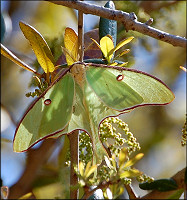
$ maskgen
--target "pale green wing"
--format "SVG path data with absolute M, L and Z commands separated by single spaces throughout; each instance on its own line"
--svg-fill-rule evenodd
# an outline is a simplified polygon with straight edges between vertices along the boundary
M 86 71 L 86 77 L 89 84 L 92 89 L 105 105 L 113 109 L 117 110 L 121 112 L 138 106 L 145 105 L 161 105 L 170 103 L 174 99 L 174 95 L 170 89 L 162 82 L 158 79 L 152 76 L 147 74 L 140 71 L 123 68 L 117 68 L 121 70 L 113 68 L 101 68 L 93 66 L 89 66 Z
M 62 78 L 57 80 L 54 85 L 53 85 L 39 98 L 31 106 L 25 114 L 23 118 L 17 128 L 14 139 L 14 151 L 18 152 L 27 150 L 30 147 L 36 143 L 40 140 L 52 134 L 57 133 L 65 128 L 68 124 L 71 118 L 73 109 L 74 93 L 74 81 L 71 75 L 67 74 Z
M 61 134 L 70 133 L 75 130 L 78 129 L 84 131 L 85 131 L 90 135 L 92 142 L 94 155 L 94 159 L 93 157 L 95 163 L 100 164 L 105 154 L 107 157 L 107 153 L 102 144 L 100 140 L 98 130 L 99 132 L 99 125 L 102 120 L 108 116 L 115 116 L 120 114 L 119 112 L 112 109 L 107 108 L 103 103 L 92 90 L 86 81 L 84 89 L 80 88 L 80 87 L 76 82 L 75 85 L 75 102 L 73 108 L 73 113 L 70 121 L 67 127 L 60 133 L 53 136 L 53 137 L 57 137 L 61 135 Z

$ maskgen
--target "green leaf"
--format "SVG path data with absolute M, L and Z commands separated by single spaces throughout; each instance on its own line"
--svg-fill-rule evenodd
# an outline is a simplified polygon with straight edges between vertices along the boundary
M 32 48 L 36 56 L 39 63 L 43 69 L 45 73 L 53 72 L 55 69 L 54 62 L 55 64 L 54 59 L 50 49 L 47 43 L 40 33 L 34 28 L 26 23 L 20 22 L 19 24 L 22 31 L 24 35 L 29 41 Z
M 113 20 L 111 20 L 104 18 L 100 17 L 99 26 L 99 37 L 100 39 L 107 35 L 111 35 L 113 40 L 114 46 L 116 46 L 117 32 L 117 21 Z M 109 8 L 115 10 L 115 6 L 113 2 L 114 1 L 108 1 L 104 6 L 105 8 Z
M 144 190 L 152 190 L 165 191 L 176 190 L 178 187 L 176 183 L 173 179 L 169 178 L 171 179 L 159 179 L 149 183 L 148 182 L 142 183 L 139 184 L 139 187 Z
M 105 60 L 101 59 L 85 59 L 84 62 L 86 63 L 90 63 L 103 64 L 107 64 L 107 62 Z

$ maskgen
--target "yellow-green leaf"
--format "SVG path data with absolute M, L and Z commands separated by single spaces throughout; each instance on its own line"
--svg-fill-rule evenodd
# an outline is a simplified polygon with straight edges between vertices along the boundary
M 1 54 L 12 61 L 16 64 L 25 69 L 34 73 L 35 73 L 35 74 L 40 76 L 40 74 L 39 74 L 33 69 L 21 60 L 18 58 L 8 49 L 2 44 L 1 45 Z
M 22 31 L 24 35 L 29 41 L 32 48 L 36 56 L 39 63 L 43 69 L 45 73 L 53 72 L 55 69 L 54 63 L 54 58 L 49 47 L 47 43 L 43 37 L 36 29 L 29 25 L 22 22 L 19 23 L 19 24 Z
M 120 178 L 130 178 L 138 176 L 142 174 L 143 173 L 136 169 L 131 169 L 127 171 L 124 171 L 124 172 L 120 174 Z
M 124 165 L 124 163 L 127 159 L 127 155 L 126 157 L 127 153 L 128 153 L 126 148 L 125 148 L 121 149 L 121 150 L 119 154 L 119 165 L 120 167 L 123 163 Z
M 124 166 L 125 168 L 129 167 L 133 165 L 145 155 L 142 153 L 140 153 L 138 154 L 133 158 L 127 162 Z
M 117 66 L 119 64 L 115 62 L 114 62 L 109 65 L 111 66 Z
M 127 65 L 128 63 L 129 62 L 125 62 L 123 63 L 118 65 L 119 67 L 123 67 Z
M 113 54 L 108 55 L 110 54 L 109 53 L 114 47 L 114 46 L 113 42 L 111 38 L 107 36 L 105 36 L 100 40 L 100 44 L 101 50 L 105 58 L 107 59 L 108 63 L 110 63 L 110 61 L 112 58 Z
M 100 50 L 101 50 L 101 48 L 97 41 L 95 39 L 91 38 L 92 41 L 97 45 Z
M 112 54 L 123 46 L 130 42 L 134 37 L 132 36 L 128 38 L 123 40 L 117 44 L 115 48 L 114 48 L 109 52 L 109 56 L 112 55 Z
M 128 53 L 129 51 L 130 53 L 130 49 L 126 49 L 124 50 L 113 59 L 115 60 L 117 58 L 122 56 Z
M 91 161 L 87 163 L 86 168 L 84 174 L 86 177 L 89 170 L 91 165 Z
M 70 65 L 74 63 L 75 62 L 77 61 L 73 58 L 73 55 L 68 51 L 69 50 L 64 47 L 62 47 L 62 50 L 66 58 L 67 64 Z
M 68 51 L 70 55 L 66 54 L 66 60 L 68 65 L 72 65 L 75 61 L 78 61 L 78 38 L 77 34 L 74 30 L 70 28 L 66 28 L 65 30 L 64 41 L 64 45 L 65 47 Z
M 79 162 L 79 171 L 81 176 L 85 175 L 84 174 L 84 166 L 83 162 Z
M 32 195 L 32 193 L 30 192 L 20 197 L 19 199 L 29 199 Z
M 97 165 L 93 165 L 89 170 L 87 174 L 86 173 L 85 178 L 87 178 L 97 169 Z
M 112 164 L 115 169 L 116 169 L 116 157 L 114 153 L 112 156 Z

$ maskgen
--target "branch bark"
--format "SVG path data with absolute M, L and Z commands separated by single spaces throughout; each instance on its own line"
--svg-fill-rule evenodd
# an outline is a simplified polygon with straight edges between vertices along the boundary
M 80 57 L 79 60 L 81 62 L 83 62 L 84 52 L 84 30 L 83 25 L 84 27 L 84 23 L 83 14 L 84 16 L 83 12 L 79 11 L 78 14 L 78 51 L 79 51 L 78 53 Z
M 162 192 L 155 190 L 142 197 L 139 199 L 167 199 L 173 194 L 177 191 L 175 190 L 164 192 Z M 173 178 L 175 180 L 178 186 L 177 190 L 180 189 L 184 189 L 184 192 L 187 188 L 187 187 L 184 180 L 185 178 L 185 172 L 186 168 L 183 169 L 175 174 L 175 175 L 170 178 Z
M 168 33 L 152 27 L 144 23 L 137 21 L 137 16 L 133 13 L 129 13 L 118 10 L 113 10 L 100 6 L 87 3 L 78 1 L 53 1 L 45 0 L 55 4 L 69 7 L 81 11 L 85 14 L 90 14 L 100 16 L 104 18 L 115 20 L 123 23 L 127 31 L 130 30 L 136 31 L 154 38 L 158 40 L 160 40 L 173 45 L 173 46 L 177 46 L 181 47 L 186 48 L 187 41 L 186 38 L 174 35 Z
M 70 168 L 70 199 L 78 199 L 79 191 L 78 189 L 72 188 L 71 187 L 72 186 L 74 186 L 78 184 L 78 177 L 74 169 L 74 166 L 79 164 L 79 130 L 76 130 L 70 134 L 67 135 L 69 139 L 70 145 L 70 158 L 71 164 Z

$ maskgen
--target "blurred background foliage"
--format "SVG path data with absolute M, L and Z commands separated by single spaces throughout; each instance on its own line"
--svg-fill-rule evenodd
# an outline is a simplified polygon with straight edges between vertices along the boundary
M 130 130 L 137 139 L 142 147 L 140 151 L 146 154 L 144 158 L 136 164 L 136 168 L 155 178 L 161 178 L 170 177 L 185 166 L 186 161 L 185 148 L 181 146 L 181 131 L 185 121 L 186 115 L 186 73 L 179 68 L 180 65 L 186 67 L 186 49 L 170 45 L 133 31 L 126 32 L 123 24 L 118 23 L 118 42 L 123 39 L 130 36 L 134 36 L 136 38 L 124 48 L 130 48 L 131 52 L 122 58 L 123 61 L 129 61 L 128 67 L 130 67 L 147 72 L 158 77 L 170 87 L 176 96 L 175 100 L 171 104 L 164 106 L 149 106 L 136 109 L 130 113 L 120 116 L 129 126 Z M 60 6 L 44 1 L 1 1 L 1 27 L 5 23 L 4 36 L 2 28 L 1 33 L 1 42 L 21 59 L 31 66 L 34 66 L 35 56 L 31 49 L 30 45 L 24 37 L 19 27 L 19 21 L 23 21 L 33 26 L 41 33 L 51 46 L 57 60 L 61 53 L 60 46 L 63 46 L 63 37 L 65 28 L 70 27 L 77 31 L 77 11 L 66 7 Z M 16 125 L 33 99 L 25 97 L 25 93 L 30 92 L 29 84 L 32 77 L 31 73 L 23 70 L 7 59 L 1 56 L 1 166 L 1 174 L 2 184 L 10 187 L 17 183 L 23 173 L 28 162 L 27 157 L 27 153 L 13 153 L 12 142 Z M 186 1 L 115 1 L 116 9 L 128 12 L 134 12 L 137 16 L 139 21 L 146 22 L 151 16 L 154 20 L 152 26 L 168 33 L 181 36 L 186 38 Z M 34 195 L 38 198 L 64 198 L 68 197 L 68 190 L 69 170 L 64 165 L 66 155 L 68 146 L 68 141 L 66 137 L 60 137 L 57 141 L 54 146 L 53 152 L 44 164 L 39 168 L 34 176 L 34 181 L 31 185 Z M 98 28 L 99 17 L 89 15 L 85 15 L 85 32 Z M 140 195 L 147 193 L 139 189 L 137 184 L 134 183 L 135 190 Z M 107 1 L 91 1 L 88 3 L 104 5 Z M 38 148 L 42 142 L 41 142 L 32 149 Z

